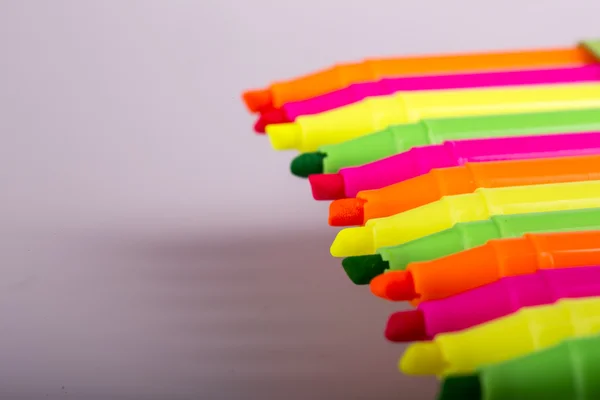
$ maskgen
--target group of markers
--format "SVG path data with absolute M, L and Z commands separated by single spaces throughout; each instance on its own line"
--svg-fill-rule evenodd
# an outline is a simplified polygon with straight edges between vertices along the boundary
M 410 302 L 412 309 L 391 314 L 384 333 L 391 342 L 410 342 L 398 365 L 408 375 L 437 375 L 442 381 L 439 399 L 529 400 L 533 399 L 600 400 L 600 40 L 561 48 L 377 59 L 342 65 L 243 94 L 247 107 L 259 117 L 254 130 L 265 133 L 274 149 L 299 151 L 290 168 L 295 175 L 308 178 L 315 200 L 330 200 L 329 225 L 342 228 L 331 246 L 331 255 L 341 258 L 346 275 L 357 285 L 368 285 L 373 295 L 392 302 Z

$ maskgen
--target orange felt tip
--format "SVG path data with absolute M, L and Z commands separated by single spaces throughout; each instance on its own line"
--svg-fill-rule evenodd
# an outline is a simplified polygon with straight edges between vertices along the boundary
M 406 271 L 392 271 L 380 275 L 371 280 L 370 285 L 370 289 L 373 294 L 378 297 L 393 301 L 408 301 L 413 300 L 419 296 L 415 291 L 414 281 L 410 272 Z
M 244 92 L 242 96 L 247 108 L 252 112 L 255 113 L 272 107 L 272 94 L 270 89 L 262 89 L 258 90 L 252 90 Z
M 345 184 L 342 175 L 338 174 L 315 174 L 313 175 L 309 175 L 308 179 L 311 186 L 312 193 L 315 200 L 333 200 L 345 198 Z
M 362 225 L 364 216 L 364 200 L 356 198 L 347 198 L 333 201 L 330 205 L 329 210 L 329 224 L 332 226 L 341 226 Z

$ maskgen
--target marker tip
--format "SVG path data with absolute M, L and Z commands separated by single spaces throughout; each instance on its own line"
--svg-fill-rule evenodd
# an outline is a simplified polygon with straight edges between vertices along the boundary
M 342 230 L 338 233 L 331 246 L 330 251 L 332 256 L 337 257 L 344 257 L 366 255 L 375 253 L 373 231 L 371 227 L 356 227 L 354 228 L 347 228 Z
M 298 124 L 292 123 L 286 123 L 282 124 L 278 124 L 268 125 L 264 128 L 268 137 L 274 150 L 288 150 L 297 149 L 298 146 L 301 139 L 301 128 Z
M 339 199 L 332 202 L 329 208 L 329 217 L 328 221 L 330 226 L 342 226 L 363 225 L 364 221 L 364 208 L 365 200 L 357 198 L 347 198 L 345 199 Z
M 379 254 L 375 254 L 371 255 L 347 257 L 342 260 L 342 265 L 347 275 L 354 284 L 359 285 L 366 285 L 370 283 L 372 279 L 379 275 L 384 273 L 389 267 L 389 263 L 383 260 Z
M 345 184 L 342 175 L 336 173 L 334 174 L 315 174 L 308 177 L 314 200 L 334 200 L 346 197 L 345 192 Z
M 272 107 L 272 92 L 268 89 L 260 89 L 258 90 L 250 90 L 243 93 L 242 97 L 245 104 L 249 111 L 256 113 L 268 109 Z
M 290 167 L 291 172 L 296 176 L 300 177 L 307 178 L 311 175 L 316 174 L 323 174 L 323 161 L 326 155 L 325 153 L 317 152 L 307 152 L 309 153 L 304 153 L 297 156 L 292 160 Z
M 370 286 L 371 292 L 378 297 L 393 301 L 409 301 L 419 297 L 415 291 L 414 283 L 411 272 L 406 271 L 390 271 L 376 277 L 371 281 Z
M 426 332 L 426 324 L 423 312 L 419 309 L 412 310 L 398 312 L 391 314 L 386 325 L 385 336 L 389 341 L 396 342 L 407 342 L 428 340 L 429 338 Z
M 478 375 L 457 375 L 448 377 L 442 382 L 440 393 L 438 400 L 480 400 L 482 397 L 482 391 L 481 382 Z
M 400 371 L 408 375 L 437 375 L 441 373 L 445 366 L 445 362 L 439 346 L 434 342 L 415 342 L 407 348 L 398 365 Z
M 261 113 L 259 117 L 254 126 L 254 130 L 259 133 L 265 133 L 265 129 L 267 125 L 287 123 L 290 121 L 287 115 L 283 109 L 279 108 L 273 108 L 268 110 Z

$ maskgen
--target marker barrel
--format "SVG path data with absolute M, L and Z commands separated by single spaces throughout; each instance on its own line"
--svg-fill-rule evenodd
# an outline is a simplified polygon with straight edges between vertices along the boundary
M 370 220 L 362 227 L 344 228 L 337 235 L 330 249 L 333 257 L 343 257 L 359 255 L 374 254 L 378 248 L 399 245 L 447 229 L 460 222 L 468 222 L 484 220 L 493 215 L 523 214 L 533 212 L 543 212 L 573 209 L 582 209 L 600 207 L 600 181 L 584 181 L 500 188 L 478 188 L 475 193 L 444 197 L 440 200 L 393 216 Z
M 576 399 L 591 400 L 600 398 L 600 381 L 597 374 L 600 369 L 600 335 L 569 339 L 565 340 L 554 346 L 525 356 L 482 368 L 478 372 L 483 395 L 481 400 L 527 400 L 538 399 L 571 400 Z
M 522 308 L 553 303 L 563 298 L 576 298 L 600 296 L 600 266 L 581 267 L 547 270 L 540 270 L 533 274 L 508 277 L 503 278 L 493 283 L 442 299 L 421 302 L 417 308 L 422 312 L 425 323 L 425 332 L 428 338 L 432 338 L 439 334 L 463 330 L 513 313 Z
M 579 83 L 573 84 L 541 85 L 497 88 L 440 90 L 416 92 L 399 92 L 394 95 L 368 98 L 360 102 L 320 114 L 300 117 L 293 123 L 270 125 L 265 129 L 273 147 L 278 150 L 295 149 L 302 152 L 316 151 L 319 147 L 348 140 L 384 129 L 391 125 L 417 122 L 425 118 L 458 117 L 473 115 L 506 114 L 514 113 L 600 107 L 600 83 Z
M 588 209 L 573 209 L 549 212 L 541 212 L 506 215 L 495 215 L 486 220 L 463 223 L 459 223 L 445 230 L 396 246 L 379 248 L 378 252 L 384 260 L 388 262 L 390 270 L 404 270 L 409 263 L 433 260 L 485 244 L 488 240 L 519 237 L 527 233 L 536 233 L 596 230 L 600 230 L 600 208 L 590 208 Z
M 497 87 L 502 86 L 509 86 L 587 82 L 600 81 L 600 65 L 590 65 L 565 68 L 499 71 L 479 73 L 431 75 L 394 78 L 386 78 L 376 81 L 356 83 L 345 88 L 308 99 L 284 104 L 282 108 L 288 123 L 303 115 L 314 115 L 361 101 L 369 97 L 390 95 L 400 91 L 418 91 L 448 89 Z
M 585 132 L 551 135 L 493 138 L 453 141 L 447 141 L 442 144 L 420 147 L 415 147 L 408 151 L 385 159 L 361 166 L 341 169 L 339 173 L 344 181 L 344 191 L 347 197 L 357 197 L 360 191 L 379 189 L 426 174 L 437 168 L 445 168 L 463 165 L 467 163 L 479 163 L 493 161 L 507 161 L 600 154 L 600 132 Z M 452 182 L 462 185 L 462 189 L 457 188 L 458 192 L 478 186 L 476 182 L 466 183 L 465 179 L 477 180 L 491 184 L 492 178 L 486 178 L 485 174 L 501 174 L 496 170 L 506 167 L 498 167 L 493 166 L 487 168 L 472 166 L 468 172 L 461 170 L 453 170 L 433 173 L 448 175 Z M 452 192 L 452 188 L 442 180 L 446 177 L 432 177 L 440 187 L 439 192 Z M 478 175 L 469 177 L 469 173 Z
M 501 51 L 472 53 L 430 55 L 388 58 L 370 59 L 358 62 L 339 64 L 332 67 L 295 78 L 276 82 L 265 89 L 248 91 L 243 95 L 247 108 L 253 112 L 264 112 L 274 107 L 278 108 L 287 102 L 302 100 L 340 89 L 357 82 L 371 81 L 391 76 L 434 74 L 464 72 L 472 71 L 475 64 L 478 70 L 512 70 L 582 65 L 595 63 L 597 51 L 594 40 L 580 42 L 577 46 L 570 47 L 527 50 Z
M 600 333 L 600 297 L 578 299 L 562 299 L 551 305 L 547 305 L 525 308 L 503 318 L 470 328 L 462 331 L 438 335 L 433 341 L 416 343 L 409 346 L 399 364 L 402 371 L 410 375 L 441 375 L 473 373 L 476 369 L 495 364 L 546 349 L 570 338 L 589 336 Z
M 484 162 L 468 162 L 460 166 L 447 168 L 433 169 L 422 175 L 378 189 L 359 192 L 356 197 L 364 201 L 362 224 L 371 219 L 390 216 L 436 201 L 445 196 L 469 193 L 480 187 L 493 188 L 513 186 L 524 186 L 537 184 L 592 180 L 600 180 L 600 154 L 599 155 L 531 159 Z M 516 143 L 527 147 L 527 138 Z M 458 156 L 458 163 L 471 158 Z M 533 146 L 534 150 L 544 151 L 543 146 Z M 598 152 L 600 153 L 600 133 L 598 136 Z M 554 150 L 561 154 L 563 150 L 558 148 Z M 568 148 L 564 148 L 564 153 L 569 153 Z M 530 148 L 526 153 L 531 154 Z M 572 140 L 567 142 L 573 144 Z
M 375 133 L 337 144 L 322 146 L 319 150 L 326 155 L 323 160 L 323 173 L 335 173 L 343 168 L 363 165 L 408 151 L 413 147 L 439 144 L 449 140 L 459 140 L 483 138 L 543 135 L 570 132 L 600 131 L 600 108 L 586 109 L 556 110 L 543 112 L 491 115 L 469 116 L 458 118 L 425 119 L 417 123 L 396 125 Z
M 575 232 L 545 233 L 536 234 L 528 233 L 518 238 L 494 239 L 481 246 L 476 247 L 435 260 L 409 264 L 406 270 L 412 277 L 415 292 L 419 297 L 415 299 L 414 304 L 430 300 L 442 299 L 493 283 L 503 278 L 514 276 L 532 274 L 540 270 L 600 265 L 600 231 L 577 231 Z

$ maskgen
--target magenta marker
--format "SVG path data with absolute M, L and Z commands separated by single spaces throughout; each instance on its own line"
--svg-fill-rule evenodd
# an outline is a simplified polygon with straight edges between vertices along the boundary
M 512 86 L 543 84 L 553 84 L 594 81 L 600 81 L 600 65 L 594 65 L 577 67 L 549 69 L 527 70 L 463 74 L 421 76 L 394 78 L 388 78 L 375 81 L 353 84 L 343 89 L 308 99 L 284 104 L 281 108 L 263 113 L 256 125 L 257 129 L 262 131 L 266 125 L 276 123 L 293 122 L 298 116 L 316 114 L 360 101 L 368 97 L 389 95 L 401 91 L 433 90 L 487 87 Z
M 380 160 L 360 166 L 345 168 L 334 174 L 319 174 L 308 176 L 315 200 L 331 200 L 354 197 L 362 190 L 377 189 L 427 173 L 433 169 L 459 166 L 469 162 L 478 162 L 591 155 L 600 154 L 600 132 L 586 132 L 551 135 L 492 138 L 450 141 L 446 141 L 441 144 L 415 147 L 408 151 Z
M 385 334 L 388 339 L 395 342 L 403 342 L 430 339 L 441 333 L 463 330 L 513 313 L 524 307 L 536 306 L 553 303 L 562 298 L 576 298 L 600 296 L 600 266 L 542 270 L 533 274 L 508 277 L 491 284 L 462 293 L 445 299 L 423 302 L 414 310 L 393 313 L 389 318 Z

